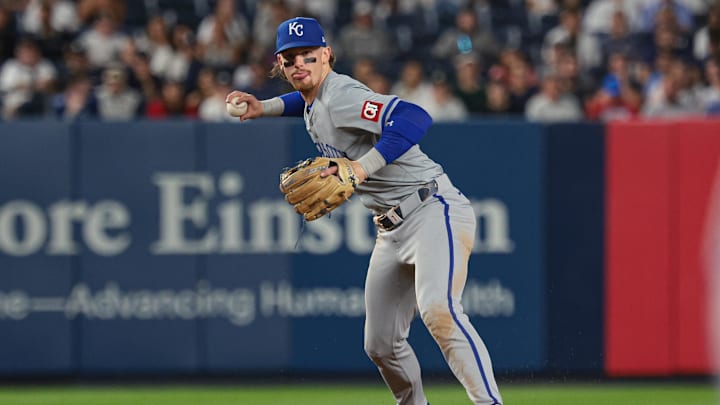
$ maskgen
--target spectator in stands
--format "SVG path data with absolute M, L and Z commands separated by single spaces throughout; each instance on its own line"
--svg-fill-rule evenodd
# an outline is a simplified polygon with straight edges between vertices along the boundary
M 455 80 L 454 94 L 463 102 L 469 113 L 476 114 L 480 114 L 486 110 L 486 97 L 482 79 L 481 64 L 479 58 L 473 54 L 463 54 L 456 56 L 454 65 L 456 82 Z
M 704 61 L 709 58 L 720 56 L 720 2 L 718 2 L 710 9 L 707 15 L 707 23 L 694 34 L 694 45 L 693 54 L 696 60 L 700 61 Z
M 274 56 L 273 52 L 275 48 L 276 34 L 276 28 L 279 24 L 296 15 L 295 10 L 291 10 L 289 6 L 282 0 L 259 0 L 256 6 L 256 11 L 254 20 L 252 24 L 252 34 L 253 42 L 250 57 L 258 60 L 262 60 L 269 56 L 274 60 Z M 327 37 L 328 42 L 333 42 Z M 329 36 L 329 32 L 324 33 Z
M 162 79 L 154 74 L 151 69 L 151 64 L 150 57 L 144 53 L 140 52 L 134 54 L 131 59 L 127 64 L 129 72 L 128 79 L 128 85 L 132 88 L 138 90 L 142 96 L 143 100 L 147 103 L 158 98 L 162 84 Z
M 232 73 L 232 83 L 235 88 L 247 87 L 252 80 L 253 73 L 250 64 L 239 64 Z
M 366 57 L 362 57 L 354 61 L 352 68 L 352 77 L 353 77 L 362 83 L 367 84 L 368 81 L 373 74 L 376 73 L 376 66 L 375 61 L 371 59 Z
M 714 0 L 679 0 L 684 6 L 688 8 L 696 19 L 701 16 L 706 15 L 711 5 L 717 1 Z
M 129 120 L 141 117 L 144 105 L 144 101 L 141 95 L 138 91 L 128 87 L 126 74 L 124 68 L 120 66 L 112 66 L 104 69 L 102 75 L 102 83 L 96 90 L 95 95 L 98 105 L 98 117 L 104 120 Z
M 628 120 L 637 117 L 642 106 L 642 96 L 639 88 L 631 85 L 619 89 L 609 88 L 602 88 L 591 98 L 587 102 L 585 106 L 586 117 L 591 120 L 609 121 L 616 120 Z
M 509 91 L 503 83 L 499 81 L 492 80 L 488 82 L 486 89 L 486 113 L 489 115 L 495 115 L 504 116 L 513 114 L 510 110 L 511 107 Z
M 556 17 L 558 13 L 558 2 L 554 0 L 525 0 L 525 4 L 528 28 L 529 31 L 533 33 L 543 33 L 547 21 L 550 21 Z
M 608 63 L 608 73 L 603 80 L 602 87 L 605 91 L 615 97 L 619 96 L 621 89 L 632 85 L 632 79 L 628 57 L 623 53 L 618 52 L 610 55 Z
M 717 57 L 708 60 L 705 64 L 705 78 L 708 84 L 703 90 L 700 97 L 703 110 L 710 115 L 720 115 L 720 56 L 715 56 Z
M 602 66 L 602 56 L 599 42 L 594 36 L 583 33 L 580 29 L 580 10 L 576 9 L 566 9 L 561 12 L 559 25 L 551 29 L 545 36 L 542 48 L 542 55 L 543 61 L 547 64 L 551 64 L 553 47 L 559 44 L 563 44 L 571 49 L 576 54 L 581 70 L 590 71 Z
M 217 84 L 216 76 L 219 74 L 213 67 L 205 66 L 199 70 L 195 83 L 191 86 L 192 90 L 188 91 L 186 97 L 186 104 L 189 108 L 197 110 L 202 102 L 207 99 L 213 97 L 216 92 Z
M 16 22 L 13 13 L 3 5 L 0 3 L 0 65 L 7 60 L 13 57 L 15 49 L 15 45 L 17 42 L 17 31 Z
M 15 50 L 15 57 L 4 63 L 0 69 L 0 94 L 2 94 L 2 115 L 5 119 L 18 117 L 42 115 L 46 109 L 47 98 L 52 90 L 57 78 L 57 71 L 53 64 L 44 58 L 36 42 L 29 38 L 23 38 L 18 43 Z
M 173 52 L 166 74 L 165 79 L 171 81 L 180 82 L 184 82 L 187 89 L 193 89 L 197 79 L 197 75 L 202 65 L 196 56 L 195 47 L 194 36 L 191 28 L 185 25 L 179 24 L 172 28 L 172 40 Z
M 432 97 L 432 86 L 425 78 L 424 68 L 420 62 L 416 60 L 410 60 L 403 65 L 399 80 L 391 87 L 391 94 L 394 94 L 407 101 L 421 106 L 426 109 Z
M 492 81 L 500 82 L 508 93 L 510 106 L 507 108 L 507 113 L 514 114 L 525 114 L 525 104 L 530 97 L 535 91 L 535 86 L 537 81 L 537 77 L 534 71 L 530 66 L 529 60 L 525 54 L 519 49 L 505 49 L 501 52 L 497 62 L 492 65 L 488 71 L 488 78 Z
M 353 15 L 351 23 L 343 27 L 339 30 L 337 46 L 334 50 L 338 55 L 342 55 L 343 63 L 350 66 L 358 60 L 362 58 L 368 58 L 375 61 L 388 61 L 392 59 L 394 51 L 394 45 L 390 37 L 385 30 L 375 26 L 373 22 L 372 9 L 372 3 L 366 0 L 362 0 L 355 3 L 353 7 Z
M 74 31 L 58 29 L 57 27 L 63 27 L 60 23 L 54 24 L 52 19 L 53 15 L 53 5 L 62 4 L 51 0 L 41 0 L 37 2 L 38 6 L 33 15 L 38 20 L 33 20 L 33 30 L 30 34 L 37 40 L 43 55 L 51 61 L 56 61 L 61 59 L 64 46 L 74 35 Z
M 557 75 L 562 91 L 572 94 L 582 103 L 595 91 L 597 84 L 594 76 L 580 69 L 575 54 L 566 49 L 559 54 L 557 62 L 553 70 Z
M 613 53 L 622 53 L 626 55 L 633 55 L 636 51 L 636 38 L 631 32 L 628 20 L 625 13 L 621 11 L 617 11 L 612 14 L 610 30 L 607 34 L 598 34 L 600 41 L 601 51 L 604 58 L 606 58 Z M 604 59 L 603 64 L 608 62 Z
M 411 29 L 414 40 L 427 38 L 436 37 L 441 24 L 439 19 L 442 19 L 442 7 L 452 2 L 457 4 L 450 5 L 453 8 L 448 14 L 455 16 L 461 5 L 457 1 L 453 0 L 449 2 L 445 0 L 378 0 L 375 12 L 375 16 L 383 29 L 390 30 L 394 29 L 396 25 Z M 462 3 L 467 1 L 461 0 Z
M 509 112 L 516 114 L 523 114 L 527 103 L 531 96 L 537 92 L 537 76 L 532 66 L 524 55 L 517 52 L 511 60 L 505 82 L 507 88 L 510 94 L 510 107 Z
M 147 104 L 146 110 L 146 116 L 150 119 L 192 119 L 197 118 L 197 108 L 194 106 L 190 106 L 186 103 L 185 90 L 183 84 L 178 82 L 166 81 L 162 85 L 160 98 L 154 100 Z
M 613 24 L 615 24 L 615 15 L 621 12 L 624 17 L 628 32 L 632 33 L 639 29 L 639 22 L 642 3 L 646 0 L 592 0 L 585 10 L 582 21 L 581 28 L 584 33 L 589 34 L 597 34 L 610 35 L 613 29 Z
M 92 119 L 97 117 L 97 103 L 93 95 L 92 88 L 92 83 L 89 77 L 85 76 L 77 76 L 70 79 L 64 91 L 54 96 L 52 102 L 52 107 L 56 117 L 62 120 Z
M 664 52 L 669 52 L 677 57 L 686 58 L 690 58 L 692 54 L 692 50 L 690 46 L 690 40 L 693 38 L 687 33 L 680 29 L 670 8 L 666 8 L 658 14 L 658 22 L 652 32 L 653 36 L 645 41 L 648 46 L 643 47 L 650 56 L 646 56 L 646 60 L 653 60 L 657 54 Z
M 546 52 L 545 56 L 542 61 L 536 64 L 536 68 L 539 75 L 542 75 L 555 72 L 559 63 L 563 55 L 570 53 L 575 53 L 568 43 L 560 42 L 555 44 L 548 50 Z
M 419 104 L 432 103 L 432 85 L 423 79 L 423 68 L 442 67 L 446 74 L 453 73 L 453 92 L 473 115 L 482 112 L 524 114 L 527 101 L 537 90 L 537 72 L 556 77 L 561 92 L 572 93 L 585 106 L 589 118 L 632 116 L 637 104 L 639 87 L 647 114 L 675 113 L 693 104 L 696 111 L 707 111 L 716 91 L 708 72 L 714 69 L 713 56 L 720 52 L 720 7 L 705 0 L 363 0 L 343 9 L 339 0 L 333 0 L 326 9 L 324 0 L 215 0 L 194 2 L 193 13 L 216 4 L 215 12 L 204 19 L 197 29 L 199 39 L 211 38 L 210 46 L 198 45 L 192 27 L 175 23 L 168 34 L 167 5 L 181 7 L 173 1 L 59 0 L 23 0 L 0 5 L 0 70 L 14 58 L 18 33 L 32 32 L 42 56 L 57 67 L 53 88 L 31 90 L 32 96 L 13 116 L 51 112 L 47 105 L 55 88 L 64 89 L 72 83 L 76 90 L 84 88 L 78 77 L 85 76 L 97 84 L 105 67 L 123 63 L 125 86 L 139 91 L 140 101 L 160 99 L 161 79 L 182 83 L 187 94 L 194 94 L 202 64 L 236 73 L 238 88 L 253 87 L 255 92 L 283 85 L 255 73 L 256 62 L 244 64 L 245 59 L 265 63 L 274 50 L 275 26 L 296 13 L 309 13 L 331 20 L 328 35 L 351 30 L 355 15 L 368 19 L 370 3 L 375 4 L 369 24 L 387 37 L 394 50 L 382 57 L 384 72 L 396 72 L 391 56 L 404 60 L 416 59 L 423 62 L 405 72 L 390 90 L 388 78 L 370 68 L 370 58 L 362 59 L 350 66 L 352 56 L 347 56 L 345 70 L 357 70 L 356 77 L 381 93 L 407 94 Z M 489 26 L 503 33 L 506 28 L 497 24 L 531 24 L 520 27 L 525 35 L 544 31 L 560 9 L 559 24 L 546 34 L 541 54 L 528 40 L 516 49 L 505 47 L 495 59 L 455 64 L 454 54 L 467 60 L 477 52 L 462 53 L 478 44 L 465 27 L 481 27 L 498 48 Z M 611 54 L 634 55 L 641 60 L 629 60 L 631 76 L 628 86 L 600 85 Z M 132 20 L 146 23 L 144 32 L 133 42 L 124 32 L 123 17 L 139 4 L 144 4 L 143 18 Z M 691 59 L 705 63 L 706 89 L 698 91 L 700 68 Z M 692 18 L 701 22 L 703 10 L 708 9 L 707 24 L 693 33 Z M 349 52 L 362 51 L 370 41 L 356 41 Z M 682 78 L 670 71 L 679 70 L 678 58 L 685 67 L 686 77 Z M 0 104 L 13 104 L 13 96 L 1 95 Z M 588 5 L 580 27 L 581 5 Z M 447 28 L 439 39 L 438 22 Z M 387 51 L 391 46 L 380 46 L 379 51 Z M 338 40 L 338 52 L 344 48 Z
M 234 0 L 218 0 L 213 14 L 206 16 L 201 22 L 197 30 L 198 58 L 206 64 L 218 68 L 229 68 L 233 67 L 243 60 L 245 50 L 249 41 L 249 25 L 246 18 L 237 12 Z
M 664 51 L 659 53 L 651 63 L 647 63 L 639 62 L 636 66 L 636 76 L 638 76 L 638 81 L 641 83 L 643 91 L 643 96 L 647 97 L 653 90 L 657 86 L 662 82 L 662 78 L 669 73 L 671 67 L 676 58 L 672 52 L 668 51 Z
M 476 14 L 472 8 L 462 8 L 455 18 L 455 25 L 443 31 L 438 39 L 433 46 L 431 52 L 432 56 L 441 61 L 452 61 L 454 57 L 460 54 L 476 53 L 482 61 L 492 61 L 496 59 L 499 48 L 498 44 L 492 33 L 488 30 L 478 25 Z
M 464 8 L 471 7 L 475 0 L 433 0 L 425 2 L 433 7 L 433 13 L 436 14 L 440 25 L 451 25 L 456 15 Z M 479 3 L 487 3 L 487 0 L 478 0 Z M 507 3 L 505 0 L 501 2 L 497 4 Z M 424 3 L 421 1 L 415 1 L 415 3 Z
M 694 83 L 690 82 L 687 76 L 690 66 L 686 64 L 680 59 L 675 59 L 672 63 L 668 72 L 664 74 L 656 86 L 648 93 L 642 108 L 642 114 L 647 117 L 666 117 L 668 118 L 700 116 L 703 112 L 698 93 L 694 87 Z
M 428 101 L 426 110 L 435 122 L 452 121 L 460 121 L 466 119 L 469 114 L 466 107 L 460 99 L 454 95 L 445 75 L 442 71 L 433 73 L 432 82 L 432 98 Z
M 609 57 L 608 68 L 608 73 L 603 80 L 601 88 L 587 102 L 585 106 L 586 115 L 589 119 L 606 121 L 620 119 L 629 119 L 637 116 L 642 105 L 642 99 L 639 84 L 635 83 L 631 74 L 628 57 L 622 53 L 614 53 Z
M 541 86 L 541 91 L 530 98 L 527 103 L 525 115 L 528 120 L 549 122 L 570 121 L 575 121 L 583 119 L 583 113 L 579 101 L 571 94 L 562 92 L 559 81 L 555 75 L 549 74 L 543 78 Z
M 71 36 L 78 32 L 80 28 L 80 22 L 76 10 L 76 6 L 73 2 L 66 0 L 29 0 L 27 6 L 22 14 L 20 28 L 26 34 L 30 34 L 36 36 L 47 36 L 49 32 L 55 32 Z
M 312 16 L 317 19 L 326 31 L 335 31 L 336 27 L 337 17 L 340 11 L 339 0 L 302 0 L 302 11 L 298 14 Z
M 694 20 L 692 11 L 682 2 L 678 0 L 648 0 L 641 12 L 640 17 L 639 28 L 641 31 L 648 32 L 654 31 L 657 25 L 666 22 L 668 18 L 672 18 L 675 22 L 674 23 L 679 30 L 686 33 L 692 31 L 694 27 Z
M 89 77 L 94 84 L 95 82 L 91 69 L 88 64 L 87 57 L 83 49 L 77 44 L 77 43 L 71 42 L 64 45 L 61 60 L 55 61 L 58 72 L 58 80 L 59 88 L 64 88 L 68 80 L 77 77 Z
M 124 23 L 127 9 L 127 1 L 107 0 L 76 0 L 76 12 L 82 26 L 86 27 L 91 25 L 102 15 L 108 15 L 112 17 L 115 26 L 120 26 Z
M 374 72 L 366 79 L 367 81 L 366 85 L 373 91 L 379 94 L 387 95 L 391 94 L 391 84 L 389 79 L 383 74 L 378 72 Z
M 671 73 L 678 79 L 681 90 L 680 96 L 685 104 L 690 105 L 702 110 L 702 94 L 707 85 L 704 81 L 703 65 L 691 59 L 678 59 L 671 68 Z
M 88 61 L 91 67 L 96 70 L 101 70 L 110 66 L 115 65 L 120 62 L 120 55 L 129 38 L 126 34 L 119 30 L 114 15 L 107 13 L 100 13 L 90 29 L 81 34 L 77 41 L 87 55 Z
M 409 58 L 417 57 L 416 53 L 419 53 L 418 44 L 425 44 L 425 38 L 435 38 L 435 31 L 437 27 L 437 21 L 428 22 L 426 16 L 435 14 L 425 10 L 420 2 L 416 1 L 388 0 L 379 0 L 374 8 L 373 16 L 376 25 L 388 33 L 394 40 L 397 53 L 397 60 L 402 60 Z
M 173 49 L 170 37 L 170 32 L 165 20 L 162 16 L 158 15 L 149 18 L 147 22 L 144 31 L 133 40 L 139 52 L 146 54 L 150 60 L 150 69 L 153 75 L 165 79 L 169 79 L 169 72 L 173 57 Z
M 487 73 L 490 80 L 499 81 L 505 83 L 509 75 L 510 67 L 516 63 L 521 62 L 523 55 L 519 49 L 509 48 L 504 48 L 500 53 L 498 58 L 489 68 Z
M 236 118 L 231 116 L 227 113 L 225 100 L 227 95 L 233 90 L 231 74 L 225 72 L 221 72 L 213 76 L 212 89 L 210 94 L 200 102 L 198 109 L 198 118 L 205 121 L 224 122 L 242 122 Z
M 253 61 L 247 65 L 247 78 L 244 83 L 232 82 L 238 90 L 252 94 L 262 99 L 269 99 L 279 94 L 293 91 L 285 81 L 270 80 L 267 73 L 270 69 L 268 66 L 258 61 Z M 223 103 L 226 96 L 231 90 L 223 94 Z

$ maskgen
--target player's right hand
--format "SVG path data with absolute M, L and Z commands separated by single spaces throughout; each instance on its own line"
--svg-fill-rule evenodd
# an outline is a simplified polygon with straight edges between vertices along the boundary
M 349 163 L 353 170 L 355 174 L 356 180 L 356 185 L 361 183 L 365 181 L 368 177 L 361 165 L 356 161 L 349 160 L 348 164 Z M 326 177 L 330 175 L 335 175 L 338 170 L 338 166 L 331 166 L 321 172 L 319 177 Z
M 263 113 L 263 107 L 260 102 L 254 95 L 236 90 L 235 90 L 226 95 L 226 103 L 236 98 L 239 99 L 237 103 L 245 102 L 248 104 L 248 108 L 247 112 L 243 115 L 238 118 L 242 121 L 262 117 Z

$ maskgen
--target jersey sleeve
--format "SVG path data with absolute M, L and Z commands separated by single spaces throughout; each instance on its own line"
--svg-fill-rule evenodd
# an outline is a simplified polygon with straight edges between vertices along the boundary
M 358 83 L 357 85 L 349 85 L 336 87 L 328 101 L 328 109 L 334 125 L 338 128 L 346 129 L 353 133 L 357 129 L 377 134 L 381 133 L 391 113 L 400 99 L 393 95 L 384 95 L 376 93 Z

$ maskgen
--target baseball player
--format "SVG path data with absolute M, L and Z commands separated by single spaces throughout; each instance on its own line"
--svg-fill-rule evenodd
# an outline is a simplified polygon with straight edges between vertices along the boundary
M 418 312 L 427 328 L 438 344 L 449 366 L 474 404 L 502 404 L 488 352 L 482 340 L 463 311 L 460 301 L 467 277 L 468 262 L 475 236 L 476 217 L 469 201 L 451 182 L 441 166 L 429 158 L 417 145 L 432 123 L 430 116 L 420 107 L 391 95 L 376 94 L 362 83 L 333 71 L 334 54 L 326 42 L 322 28 L 315 19 L 299 17 L 282 22 L 277 30 L 275 74 L 287 80 L 297 91 L 266 100 L 259 100 L 250 94 L 234 91 L 227 95 L 227 102 L 247 103 L 247 111 L 239 117 L 244 120 L 266 116 L 303 116 L 311 139 L 323 156 L 349 159 L 356 178 L 356 192 L 365 206 L 373 212 L 378 231 L 376 243 L 370 259 L 365 288 L 366 317 L 364 343 L 366 353 L 376 365 L 398 404 L 427 405 L 418 361 L 407 339 L 411 322 Z M 323 170 L 325 176 L 335 175 L 337 166 Z

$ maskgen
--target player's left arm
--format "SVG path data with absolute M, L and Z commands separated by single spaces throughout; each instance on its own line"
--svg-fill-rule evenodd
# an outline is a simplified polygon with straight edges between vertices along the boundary
M 369 151 L 355 161 L 349 161 L 356 175 L 357 184 L 364 182 L 370 175 L 396 160 L 422 139 L 432 123 L 432 119 L 426 111 L 417 105 L 409 102 L 394 100 L 393 111 L 388 115 L 384 114 L 385 119 L 379 121 L 382 128 L 379 140 Z M 329 168 L 322 176 L 333 174 L 335 169 Z
M 367 152 L 352 162 L 353 167 L 357 169 L 359 184 L 377 171 L 390 164 L 420 141 L 432 123 L 432 119 L 426 111 L 417 105 L 402 100 L 397 96 L 379 94 L 371 91 L 363 86 L 339 86 L 332 89 L 332 98 L 327 101 L 331 119 L 336 127 L 351 133 L 365 134 L 370 133 L 376 136 L 375 145 Z
M 361 157 L 357 161 L 368 176 L 400 157 L 423 138 L 432 123 L 432 119 L 428 113 L 416 104 L 400 100 L 385 122 L 379 140 L 370 151 Z

